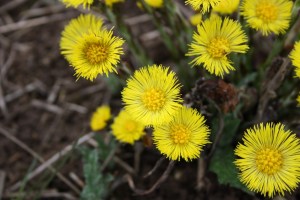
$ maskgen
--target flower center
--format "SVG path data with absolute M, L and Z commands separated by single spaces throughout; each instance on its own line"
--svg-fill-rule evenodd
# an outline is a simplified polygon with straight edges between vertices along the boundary
M 214 58 L 221 58 L 225 56 L 230 52 L 229 43 L 227 39 L 220 37 L 216 37 L 211 40 L 209 45 L 208 46 L 207 50 L 210 55 Z
M 274 150 L 269 148 L 265 148 L 267 149 L 264 149 L 259 152 L 258 153 L 256 157 L 256 164 L 258 169 L 262 172 L 269 175 L 272 175 L 281 169 L 283 163 L 283 159 L 282 155 L 278 150 Z
M 129 132 L 130 132 L 134 131 L 136 127 L 136 123 L 134 121 L 130 120 L 128 120 L 125 125 L 126 130 Z
M 148 110 L 153 111 L 158 111 L 162 109 L 165 104 L 166 100 L 166 98 L 164 94 L 161 90 L 157 89 L 148 89 L 144 94 L 142 98 L 142 101 L 144 105 Z
M 278 16 L 278 11 L 277 7 L 273 4 L 265 1 L 265 2 L 258 3 L 258 5 L 256 7 L 256 16 L 264 22 L 266 23 L 270 23 L 276 20 Z
M 85 49 L 85 54 L 88 61 L 92 64 L 98 64 L 106 60 L 107 56 L 107 48 L 104 46 L 100 44 L 96 43 L 91 43 L 90 45 L 89 43 Z
M 171 138 L 172 138 L 174 143 L 177 144 L 184 144 L 188 143 L 190 134 L 190 132 L 185 125 L 180 124 L 176 124 L 171 127 Z

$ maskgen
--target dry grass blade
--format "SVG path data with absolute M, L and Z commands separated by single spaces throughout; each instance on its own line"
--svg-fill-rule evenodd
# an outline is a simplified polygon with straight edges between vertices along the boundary
M 51 157 L 51 158 L 44 162 L 27 176 L 28 181 L 32 179 L 51 166 L 63 156 L 70 152 L 74 147 L 74 145 L 79 145 L 87 141 L 95 135 L 95 134 L 96 133 L 92 132 L 88 134 L 87 134 L 79 139 L 75 144 L 71 144 L 67 146 L 62 150 Z M 22 182 L 20 181 L 11 187 L 10 190 L 11 191 L 18 189 L 21 186 Z M 79 189 L 78 192 L 79 194 Z
M 15 23 L 8 24 L 6 25 L 0 26 L 0 33 L 6 33 L 19 30 L 33 27 L 54 22 L 63 20 L 68 19 L 74 17 L 74 14 L 72 13 L 67 13 L 63 14 L 54 14 L 50 16 L 46 16 L 33 19 L 20 21 Z

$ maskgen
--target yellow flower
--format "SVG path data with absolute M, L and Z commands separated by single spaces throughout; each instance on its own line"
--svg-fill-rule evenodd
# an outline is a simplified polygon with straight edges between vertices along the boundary
M 294 48 L 290 54 L 290 56 L 289 56 L 291 59 L 292 63 L 296 68 L 295 67 L 296 76 L 300 78 L 300 41 L 299 41 L 295 43 Z
M 269 35 L 271 32 L 277 35 L 285 32 L 289 25 L 291 17 L 291 11 L 293 6 L 293 2 L 288 0 L 244 0 L 241 7 L 241 13 L 245 18 L 248 24 L 253 28 L 262 32 L 263 35 Z
M 121 2 L 124 2 L 124 0 L 105 0 L 105 4 L 109 7 L 112 7 L 113 5 L 113 4 Z
M 91 80 L 94 80 L 98 74 L 105 74 L 108 76 L 108 72 L 116 72 L 115 66 L 119 63 L 120 57 L 123 53 L 122 45 L 125 41 L 120 38 L 113 36 L 113 32 L 111 30 L 107 30 L 101 29 L 102 21 L 98 19 L 91 15 L 83 15 L 78 18 L 73 20 L 68 24 L 63 32 L 60 44 L 61 52 L 69 62 L 74 68 L 76 72 L 75 74 L 78 78 L 81 77 Z
M 245 53 L 248 49 L 248 47 L 245 43 L 247 42 L 247 37 L 242 28 L 239 22 L 226 18 L 222 22 L 222 19 L 218 16 L 214 15 L 197 26 L 197 32 L 194 32 L 193 37 L 193 41 L 186 56 L 198 56 L 192 60 L 191 64 L 196 65 L 203 64 L 204 68 L 208 70 L 212 74 L 223 77 L 223 75 L 229 73 L 229 70 L 235 70 L 230 60 L 226 56 L 233 52 L 241 53 Z
M 145 3 L 154 8 L 161 8 L 162 7 L 164 2 L 162 1 L 164 0 L 144 0 L 145 2 Z
M 189 19 L 191 24 L 194 26 L 196 26 L 201 23 L 202 19 L 202 14 L 199 13 L 197 14 L 192 15 Z
M 246 130 L 243 140 L 244 144 L 239 144 L 235 150 L 235 154 L 240 157 L 234 162 L 240 171 L 240 180 L 252 191 L 259 192 L 265 196 L 272 197 L 277 193 L 283 195 L 285 191 L 291 192 L 292 190 L 296 189 L 300 176 L 300 141 L 290 130 L 284 130 L 284 126 L 280 123 L 275 124 L 273 123 L 267 123 L 266 125 L 260 124 L 259 126 L 255 126 Z
M 300 108 L 300 92 L 297 98 L 298 105 Z
M 67 7 L 71 6 L 72 7 L 76 8 L 80 5 L 82 4 L 85 9 L 86 7 L 89 8 L 90 6 L 94 1 L 95 0 L 62 0 L 63 3 L 66 4 Z
M 81 35 L 88 33 L 91 28 L 94 31 L 100 30 L 103 24 L 103 21 L 95 16 L 90 14 L 86 14 L 88 15 L 81 15 L 75 19 L 72 19 L 66 27 L 62 33 L 62 37 L 60 43 L 60 47 L 62 51 L 62 53 L 69 62 L 71 62 L 70 56 L 68 52 L 73 49 L 77 42 L 77 38 L 79 38 L 83 36 Z
M 117 139 L 118 140 L 122 142 L 132 144 L 137 140 L 141 138 L 145 133 L 144 130 L 145 126 L 141 123 L 140 122 L 133 119 L 132 118 L 130 114 L 129 114 L 124 110 L 123 109 L 115 119 L 111 127 L 112 129 L 112 133 Z
M 173 119 L 170 123 L 157 126 L 154 126 L 153 139 L 159 151 L 170 159 L 173 160 L 179 160 L 182 158 L 186 161 L 200 157 L 200 152 L 205 144 L 210 143 L 208 139 L 210 132 L 209 128 L 205 125 L 205 121 L 204 117 L 195 110 L 191 108 L 183 107 L 173 117 Z
M 186 0 L 185 3 L 189 5 L 195 10 L 201 10 L 202 13 L 208 12 L 211 6 L 213 8 L 222 0 Z
M 239 5 L 240 1 L 241 0 L 221 0 L 223 1 L 219 1 L 221 2 L 213 8 L 213 11 L 215 11 L 222 14 L 231 14 L 236 11 Z
M 107 123 L 107 121 L 111 118 L 110 107 L 105 105 L 97 108 L 97 109 L 93 114 L 90 122 L 90 126 L 93 131 L 97 131 L 101 130 L 106 127 Z
M 182 99 L 180 96 L 180 89 L 181 85 L 179 84 L 174 72 L 170 71 L 168 67 L 153 65 L 154 66 L 144 67 L 135 72 L 133 76 L 127 80 L 127 85 L 122 92 L 122 99 L 125 105 L 125 108 L 132 117 L 136 120 L 146 125 L 156 125 L 165 123 L 170 121 L 173 115 L 178 111 L 181 106 Z

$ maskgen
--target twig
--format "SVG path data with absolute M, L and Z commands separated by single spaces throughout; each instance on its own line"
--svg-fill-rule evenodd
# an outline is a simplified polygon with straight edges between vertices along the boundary
M 147 190 L 143 190 L 135 188 L 134 182 L 133 182 L 132 178 L 128 175 L 125 176 L 130 187 L 136 194 L 137 195 L 146 195 L 151 193 L 157 188 L 168 178 L 170 174 L 172 169 L 173 169 L 175 162 L 176 161 L 170 161 L 168 166 L 167 168 L 162 175 L 155 183 L 151 188 Z
M 3 96 L 3 91 L 1 81 L 0 84 L 0 109 L 2 112 L 5 118 L 8 118 L 8 111 L 6 105 L 6 103 L 3 97 L 4 95 Z
M 83 188 L 85 184 L 84 183 L 74 172 L 70 172 L 69 175 L 72 180 L 79 186 L 82 188 Z
M 113 160 L 124 169 L 129 173 L 133 175 L 135 174 L 135 170 L 125 162 L 118 157 L 119 156 L 114 156 Z
M 56 105 L 50 104 L 46 102 L 41 101 L 36 99 L 34 99 L 31 101 L 31 105 L 37 108 L 41 108 L 53 113 L 58 114 L 56 115 L 60 115 L 63 114 L 64 110 L 60 107 Z
M 23 88 L 17 90 L 11 93 L 6 95 L 4 98 L 5 102 L 8 103 L 18 98 L 27 93 L 34 91 L 38 89 L 39 90 L 46 90 L 44 89 L 45 87 L 42 82 L 35 80 L 37 81 L 35 81 L 31 83 L 30 83 Z
M 0 171 L 0 199 L 2 199 L 2 195 L 4 187 L 5 182 L 5 178 L 6 174 L 4 171 Z
M 43 163 L 46 161 L 38 154 L 29 147 L 24 143 L 15 137 L 10 133 L 6 130 L 0 127 L 0 133 L 10 140 L 16 144 L 31 155 L 40 162 Z M 58 178 L 71 188 L 72 190 L 78 194 L 80 193 L 79 189 L 76 187 L 66 178 L 60 173 L 56 171 L 56 169 L 51 166 L 47 166 L 48 169 L 52 172 L 56 174 Z M 19 188 L 22 184 L 22 181 L 20 181 L 12 187 L 11 186 L 12 190 L 15 189 Z M 28 180 L 30 180 L 30 173 L 28 176 Z
M 202 157 L 201 156 L 198 160 L 197 175 L 197 183 L 196 188 L 197 190 L 201 190 L 205 185 L 205 183 L 204 178 L 206 173 L 207 167 L 206 163 L 208 162 Z
M 263 86 L 262 92 L 259 101 L 259 103 L 257 111 L 256 121 L 259 122 L 262 120 L 265 109 L 268 104 L 269 100 L 275 97 L 276 95 L 275 91 L 281 84 L 284 79 L 285 76 L 288 71 L 290 64 L 290 60 L 286 58 L 282 58 L 282 62 L 283 61 L 279 69 L 274 76 L 272 76 L 271 80 L 267 80 Z M 277 63 L 272 62 L 274 63 L 270 66 L 273 66 Z
M 79 198 L 77 198 L 72 195 L 68 193 L 61 193 L 57 191 L 55 189 L 51 190 L 44 191 L 40 194 L 39 195 L 39 199 L 58 199 L 72 200 L 76 200 Z M 29 198 L 28 197 L 28 196 L 30 197 L 28 193 L 29 192 L 19 192 L 15 193 L 8 193 L 3 196 L 3 198 L 12 199 L 23 197 Z M 37 193 L 39 193 L 38 191 Z M 32 199 L 34 199 L 33 197 Z M 33 193 L 34 195 L 34 192 Z
M 26 19 L 30 17 L 42 16 L 48 14 L 57 13 L 61 11 L 65 10 L 65 6 L 61 4 L 59 5 L 53 5 L 45 7 L 39 8 L 33 8 L 29 9 L 24 12 L 21 13 L 22 19 Z
M 85 142 L 95 135 L 94 131 L 80 138 L 75 144 L 71 144 L 67 146 L 62 150 L 54 155 L 49 159 L 46 161 L 44 161 L 41 157 L 31 150 L 31 149 L 21 142 L 22 147 L 24 145 L 25 145 L 24 148 L 28 149 L 25 151 L 30 152 L 32 152 L 30 154 L 35 156 L 33 157 L 38 158 L 40 158 L 37 160 L 43 160 L 42 164 L 29 174 L 28 173 L 27 179 L 28 181 L 32 179 L 41 173 L 46 169 L 51 169 L 53 164 L 57 161 L 62 157 L 71 151 L 74 147 L 74 145 L 79 145 Z M 16 190 L 21 186 L 22 182 L 23 181 L 19 181 L 11 187 L 8 189 L 11 191 Z M 0 133 L 4 133 L 1 130 L 2 130 L 0 126 L 0 132 Z M 79 193 L 79 191 L 75 186 L 77 193 Z M 59 174 L 58 172 L 57 175 Z
M 5 4 L 0 7 L 0 14 L 6 11 L 8 11 L 15 8 L 16 7 L 26 2 L 28 0 L 15 0 L 11 1 L 7 1 L 9 2 Z
M 100 170 L 102 173 L 104 171 L 107 166 L 113 158 L 116 152 L 117 148 L 116 146 L 114 149 L 110 151 L 109 155 L 107 157 L 104 161 Z
M 141 143 L 137 142 L 136 144 L 135 142 L 134 149 L 134 166 L 135 174 L 138 174 L 140 169 L 140 162 L 141 154 L 143 150 L 143 145 Z
M 146 178 L 150 176 L 155 172 L 165 159 L 164 155 L 163 157 L 162 157 L 157 161 L 155 165 L 147 174 L 142 177 L 145 178 Z
M 218 131 L 217 131 L 215 139 L 212 145 L 212 147 L 207 158 L 210 159 L 215 151 L 216 148 L 222 136 L 224 127 L 224 120 L 222 112 L 219 108 L 218 110 L 219 114 L 219 120 Z
M 66 13 L 62 14 L 54 14 L 50 16 L 46 16 L 38 18 L 20 21 L 15 23 L 8 24 L 6 25 L 0 26 L 0 33 L 6 33 L 19 30 L 33 27 L 38 26 L 49 23 L 63 20 L 74 17 L 74 14 Z

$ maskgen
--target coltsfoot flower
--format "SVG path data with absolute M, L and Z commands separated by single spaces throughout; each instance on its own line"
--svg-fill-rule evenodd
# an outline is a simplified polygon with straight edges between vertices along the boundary
M 258 31 L 261 31 L 263 35 L 268 36 L 271 32 L 277 35 L 285 32 L 289 26 L 293 4 L 293 2 L 289 0 L 244 0 L 241 6 L 241 13 L 245 18 L 250 27 Z
M 104 105 L 99 107 L 98 107 L 94 113 L 93 114 L 90 122 L 90 126 L 93 131 L 97 131 L 101 130 L 106 127 L 107 123 L 107 122 L 111 117 L 110 107 L 106 105 Z
M 116 72 L 116 65 L 119 63 L 120 57 L 123 53 L 122 47 L 124 40 L 118 37 L 113 36 L 112 30 L 108 30 L 102 29 L 102 21 L 91 15 L 82 15 L 78 18 L 73 20 L 66 26 L 64 31 L 62 32 L 62 36 L 60 44 L 61 52 L 69 62 L 75 70 L 75 74 L 78 78 L 81 77 L 88 79 L 92 81 L 100 74 L 106 74 L 108 77 L 108 73 L 112 72 Z
M 163 0 L 145 0 L 145 3 L 154 8 L 159 8 L 163 7 L 164 3 Z
M 84 8 L 89 8 L 90 6 L 94 1 L 95 0 L 62 0 L 63 3 L 68 7 L 70 6 L 76 8 L 80 5 L 83 5 Z
M 109 7 L 112 7 L 113 5 L 114 4 L 122 2 L 124 2 L 124 0 L 105 0 L 105 5 Z
M 203 22 L 197 26 L 197 31 L 193 35 L 193 41 L 186 56 L 196 56 L 191 63 L 193 65 L 199 65 L 203 64 L 204 68 L 212 74 L 223 77 L 223 75 L 229 73 L 230 70 L 235 70 L 227 56 L 231 53 L 235 52 L 240 53 L 244 53 L 248 50 L 248 46 L 245 44 L 247 41 L 247 37 L 242 28 L 240 23 L 236 21 L 226 18 L 223 20 L 218 16 L 213 16 Z
M 295 69 L 296 75 L 299 79 L 300 77 L 300 41 L 299 41 L 295 43 L 294 48 L 291 53 L 289 57 L 291 58 L 292 64 L 296 67 Z
M 235 150 L 235 154 L 240 157 L 234 162 L 240 171 L 239 175 L 241 182 L 245 184 L 251 191 L 258 192 L 265 196 L 272 197 L 278 193 L 282 195 L 286 192 L 290 192 L 297 188 L 300 178 L 300 142 L 298 137 L 289 130 L 285 130 L 283 125 L 280 123 L 275 124 L 273 123 L 268 123 L 265 125 L 261 124 L 248 129 L 247 129 L 243 138 L 243 144 L 239 144 Z
M 195 11 L 199 10 L 203 13 L 205 13 L 209 11 L 211 7 L 213 8 L 222 0 L 186 0 L 185 2 L 186 4 L 191 6 Z
M 190 23 L 194 26 L 196 26 L 202 22 L 202 14 L 198 13 L 193 15 L 189 18 Z
M 141 138 L 145 134 L 144 130 L 145 126 L 141 123 L 140 122 L 133 119 L 132 118 L 125 110 L 122 110 L 116 118 L 115 118 L 113 123 L 111 127 L 112 129 L 112 133 L 120 142 L 132 144 L 137 140 Z
M 186 161 L 200 157 L 200 153 L 205 145 L 209 143 L 208 139 L 210 132 L 209 128 L 205 125 L 205 121 L 204 117 L 195 110 L 191 108 L 183 107 L 173 117 L 172 121 L 169 123 L 157 126 L 154 126 L 153 139 L 155 144 L 160 152 L 165 155 L 172 160 L 179 160 L 182 158 Z
M 239 5 L 240 1 L 241 0 L 221 0 L 213 9 L 213 11 L 223 14 L 231 14 L 236 11 Z
M 179 84 L 174 72 L 170 71 L 168 67 L 154 65 L 152 66 L 144 67 L 135 72 L 133 76 L 127 80 L 127 85 L 122 92 L 122 99 L 125 105 L 126 111 L 136 120 L 146 125 L 156 125 L 165 123 L 169 122 L 174 114 L 178 111 L 181 106 L 182 99 L 180 96 L 180 89 L 181 85 Z

